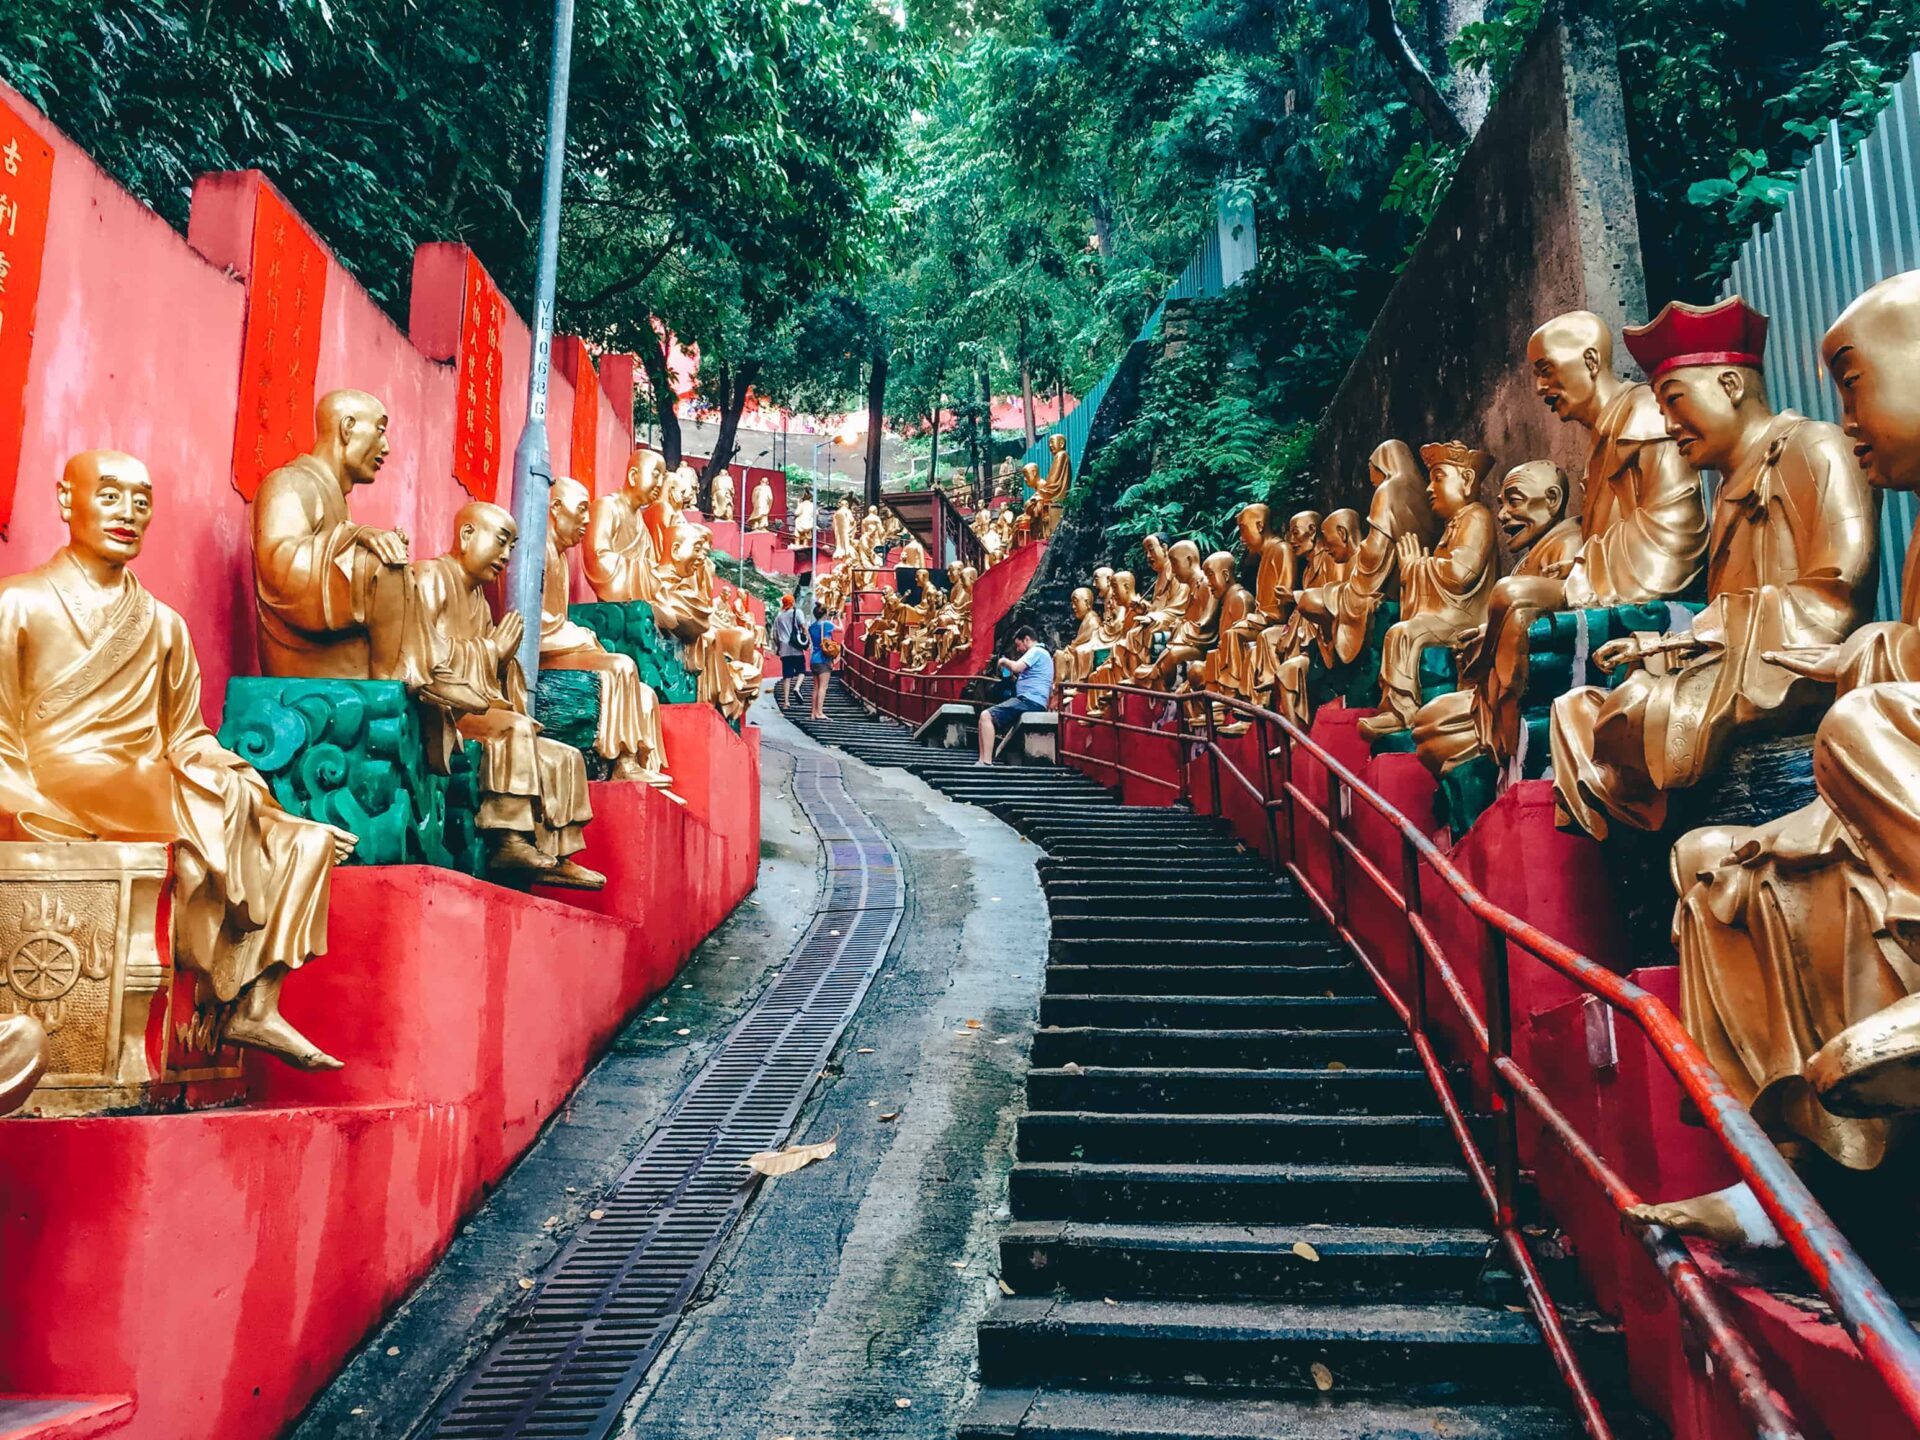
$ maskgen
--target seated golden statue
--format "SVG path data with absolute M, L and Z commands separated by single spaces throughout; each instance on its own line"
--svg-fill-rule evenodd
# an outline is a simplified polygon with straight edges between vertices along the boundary
M 711 484 L 711 518 L 717 522 L 732 522 L 735 517 L 735 479 L 728 469 L 723 468 L 713 478 Z
M 600 889 L 606 878 L 569 858 L 584 846 L 583 827 L 592 818 L 583 756 L 571 746 L 544 738 L 528 711 L 527 688 L 515 655 L 524 628 L 517 611 L 495 623 L 481 588 L 501 578 L 519 533 L 509 512 L 487 502 L 469 502 L 455 515 L 453 550 L 415 566 L 424 608 L 436 647 L 436 663 L 444 665 L 485 702 L 480 710 L 446 710 L 442 721 L 459 739 L 479 741 L 482 748 L 475 779 L 481 796 L 477 824 L 489 843 L 489 870 L 504 877 L 569 888 Z
M 1100 619 L 1095 610 L 1095 593 L 1092 588 L 1083 586 L 1074 588 L 1070 596 L 1070 612 L 1076 624 L 1075 636 L 1066 646 L 1054 651 L 1055 684 L 1082 682 L 1089 671 L 1101 638 Z
M 1253 666 L 1253 695 L 1264 702 L 1272 698 L 1283 662 L 1301 651 L 1312 636 L 1311 621 L 1297 612 L 1298 593 L 1325 585 L 1332 577 L 1334 567 L 1322 529 L 1322 514 L 1307 509 L 1290 516 L 1284 538 L 1291 555 L 1291 578 L 1285 587 L 1276 589 L 1270 603 L 1262 599 L 1261 580 L 1256 576 L 1255 603 L 1269 620 L 1257 637 Z M 1274 578 L 1279 579 L 1277 561 Z
M 671 503 L 682 520 L 689 511 L 697 513 L 699 486 L 698 474 L 692 465 L 684 462 L 672 471 L 670 486 Z
M 1401 603 L 1400 619 L 1387 630 L 1382 647 L 1380 712 L 1359 723 L 1359 735 L 1371 741 L 1410 726 L 1419 704 L 1418 667 L 1420 651 L 1432 644 L 1450 645 L 1461 632 L 1483 626 L 1498 567 L 1494 520 L 1489 509 L 1475 498 L 1493 457 L 1457 441 L 1423 445 L 1420 456 L 1429 469 L 1428 496 L 1434 511 L 1446 525 L 1431 553 L 1424 553 L 1416 536 L 1403 534 L 1396 543 Z
M 861 572 L 871 572 L 882 568 L 880 557 L 884 533 L 884 524 L 877 507 L 870 507 L 862 518 L 855 542 L 855 565 Z M 870 583 L 870 573 L 861 573 L 860 583 Z
M 1133 667 L 1124 643 L 1129 635 L 1148 613 L 1148 601 L 1137 594 L 1135 577 L 1131 571 L 1119 570 L 1113 572 L 1107 599 L 1103 607 L 1097 649 L 1105 648 L 1108 652 L 1107 661 L 1099 662 L 1096 655 L 1089 657 L 1094 663 L 1085 676 L 1086 682 L 1100 684 L 1129 683 Z M 1104 708 L 1106 697 L 1097 694 L 1089 698 L 1088 709 L 1096 713 Z
M 857 533 L 859 521 L 850 496 L 842 497 L 832 516 L 832 548 L 836 565 L 850 561 L 856 549 Z
M 773 490 L 769 480 L 763 475 L 752 487 L 749 499 L 750 508 L 747 525 L 748 531 L 763 532 L 771 529 L 771 515 L 773 500 Z
M 978 574 L 974 566 L 962 564 L 949 570 L 950 583 L 945 602 L 939 608 L 931 621 L 935 646 L 934 666 L 942 666 L 956 653 L 972 645 L 972 597 Z
M 1269 506 L 1255 503 L 1242 508 L 1235 521 L 1249 563 L 1254 567 L 1255 583 L 1246 605 L 1229 604 L 1230 614 L 1223 614 L 1219 645 L 1211 668 L 1210 683 L 1229 693 L 1253 700 L 1259 695 L 1260 645 L 1268 629 L 1277 630 L 1292 612 L 1297 556 L 1291 536 L 1269 528 Z
M 889 590 L 882 594 L 881 610 L 868 620 L 863 636 L 866 654 L 875 660 L 899 651 L 904 629 L 902 612 L 906 604 L 897 591 Z
M 1760 367 L 1767 319 L 1737 297 L 1705 309 L 1670 303 L 1650 325 L 1626 331 L 1629 347 L 1650 377 L 1669 431 L 1688 463 L 1721 472 L 1708 551 L 1708 604 L 1685 633 L 1664 637 L 1621 637 L 1601 646 L 1592 659 L 1604 670 L 1639 666 L 1614 691 L 1583 687 L 1554 701 L 1551 724 L 1555 798 L 1571 823 L 1601 838 L 1612 820 L 1651 831 L 1664 824 L 1668 791 L 1691 786 L 1720 765 L 1736 735 L 1785 732 L 1809 722 L 1831 696 L 1831 686 L 1766 658 L 1767 652 L 1838 643 L 1857 623 L 1871 575 L 1875 529 L 1873 506 L 1850 446 L 1838 427 L 1770 408 Z
M 897 567 L 925 568 L 929 562 L 925 548 L 918 539 L 910 536 L 893 561 Z
M 792 548 L 797 549 L 809 548 L 814 542 L 814 532 L 817 526 L 817 508 L 811 494 L 802 492 L 794 506 L 792 518 Z
M 657 695 L 641 679 L 631 658 L 607 651 L 593 631 L 572 622 L 568 615 L 569 570 L 565 554 L 583 541 L 589 521 L 591 500 L 585 487 L 569 477 L 555 479 L 549 505 L 548 551 L 543 586 L 540 662 L 543 669 L 592 671 L 599 676 L 599 711 L 595 744 L 598 754 L 613 763 L 613 778 L 669 786 Z
M 1842 691 L 1817 731 L 1814 760 L 1817 800 L 1763 826 L 1698 828 L 1681 839 L 1672 854 L 1683 1020 L 1724 1080 L 1791 1157 L 1810 1146 L 1852 1169 L 1873 1169 L 1886 1157 L 1904 1117 L 1920 1107 L 1920 925 L 1916 925 L 1916 824 L 1920 797 L 1920 530 L 1905 559 L 1901 621 L 1870 624 L 1840 644 L 1767 652 L 1763 658 Z M 1823 339 L 1822 356 L 1840 391 L 1846 429 L 1877 488 L 1920 490 L 1920 272 L 1909 272 L 1869 288 L 1836 320 Z M 1736 1188 L 1675 1203 L 1642 1205 L 1635 1219 L 1741 1244 L 1779 1242 L 1750 1196 Z
M 645 519 L 648 511 L 660 497 L 668 478 L 663 458 L 656 452 L 638 448 L 630 456 L 622 489 L 599 498 L 592 506 L 584 560 L 586 578 L 600 600 L 610 602 L 653 601 L 658 588 L 657 569 L 663 558 Z
M 653 607 L 657 620 L 685 643 L 687 665 L 697 675 L 699 700 L 716 705 L 729 720 L 738 721 L 759 692 L 763 669 L 758 643 L 751 627 L 741 625 L 728 607 L 715 605 L 715 569 L 711 556 L 711 532 L 706 526 L 682 524 L 675 532 L 669 571 L 664 575 Z
M 357 390 L 335 390 L 320 398 L 315 413 L 316 442 L 312 450 L 266 475 L 251 504 L 258 639 L 262 669 L 267 675 L 359 680 L 398 680 L 415 693 L 432 681 L 449 686 L 448 676 L 431 676 L 430 646 L 421 622 L 417 595 L 408 566 L 408 536 L 352 522 L 348 501 L 353 488 L 373 483 L 389 452 L 386 409 L 377 398 Z
M 144 464 L 126 454 L 98 449 L 69 460 L 57 491 L 70 542 L 40 567 L 0 584 L 0 839 L 50 845 L 92 840 L 164 842 L 173 846 L 172 923 L 174 961 L 194 974 L 207 1050 L 226 1043 L 260 1049 L 305 1070 L 336 1069 L 341 1063 L 311 1043 L 280 1014 L 279 997 L 288 973 L 326 950 L 331 871 L 354 847 L 353 835 L 282 811 L 259 775 L 215 740 L 201 716 L 201 672 L 183 618 L 151 596 L 126 567 L 140 554 L 153 510 L 153 486 Z
M 996 538 L 996 549 L 999 556 L 1003 559 L 1011 555 L 1018 541 L 1016 507 L 1007 504 L 997 512 L 993 527 Z
M 1338 593 L 1347 577 L 1362 544 L 1359 512 L 1346 508 L 1329 514 L 1321 524 L 1313 572 L 1323 578 L 1295 593 L 1295 611 L 1276 648 L 1277 664 L 1273 665 L 1272 693 L 1274 705 L 1290 720 L 1303 727 L 1311 722 L 1312 706 L 1307 688 L 1314 663 L 1329 669 L 1337 662 L 1335 645 Z
M 1168 551 L 1172 572 L 1183 588 L 1186 602 L 1178 622 L 1173 627 L 1158 657 L 1134 671 L 1133 683 L 1149 688 L 1171 689 L 1180 667 L 1203 658 L 1217 643 L 1222 599 L 1234 581 L 1234 558 L 1226 552 L 1215 552 L 1202 564 L 1193 541 L 1183 539 L 1174 543 Z
M 1058 527 L 1071 482 L 1071 463 L 1066 435 L 1055 433 L 1048 437 L 1050 459 L 1046 475 L 1041 478 L 1037 464 L 1026 464 L 1027 482 L 1035 491 L 1026 506 L 1030 533 L 1038 540 L 1047 541 Z
M 1490 607 L 1486 624 L 1461 631 L 1452 641 L 1457 654 L 1457 689 L 1426 702 L 1416 713 L 1412 725 L 1417 754 L 1435 776 L 1491 748 L 1486 740 L 1492 707 L 1490 695 L 1506 696 L 1497 666 L 1500 644 L 1509 632 L 1496 629 L 1496 611 Z M 1512 573 L 1497 582 L 1494 593 L 1537 577 L 1564 575 L 1580 552 L 1582 537 L 1579 521 L 1564 514 L 1570 488 L 1566 474 L 1550 461 L 1532 461 L 1510 470 L 1500 486 L 1498 520 L 1511 554 L 1521 557 Z

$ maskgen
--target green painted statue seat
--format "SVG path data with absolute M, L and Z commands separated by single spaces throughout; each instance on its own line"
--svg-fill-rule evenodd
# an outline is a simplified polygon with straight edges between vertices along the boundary
M 684 663 L 681 641 L 659 630 L 649 606 L 644 601 L 594 602 L 569 605 L 569 619 L 593 631 L 607 650 L 627 656 L 635 662 L 641 680 L 653 689 L 662 704 L 693 703 L 697 698 L 697 677 Z

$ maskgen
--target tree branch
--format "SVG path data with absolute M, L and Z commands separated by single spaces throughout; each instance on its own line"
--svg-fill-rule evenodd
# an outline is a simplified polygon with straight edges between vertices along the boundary
M 1448 145 L 1460 144 L 1470 138 L 1459 116 L 1450 108 L 1431 74 L 1412 49 L 1394 14 L 1392 0 L 1368 0 L 1368 32 L 1436 139 Z

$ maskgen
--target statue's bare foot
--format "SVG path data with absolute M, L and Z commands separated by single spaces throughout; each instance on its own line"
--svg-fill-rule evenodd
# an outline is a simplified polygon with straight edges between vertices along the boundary
M 1681 1234 L 1742 1248 L 1757 1249 L 1779 1248 L 1784 1241 L 1748 1187 L 1744 1183 L 1679 1202 L 1638 1204 L 1626 1212 L 1627 1221 L 1640 1226 L 1658 1225 Z
M 226 1023 L 223 1038 L 226 1043 L 257 1049 L 275 1056 L 296 1068 L 309 1071 L 337 1070 L 343 1068 L 343 1063 L 315 1046 L 276 1011 L 263 1017 L 251 1017 L 236 1012 Z
M 652 775 L 641 763 L 637 757 L 631 754 L 623 754 L 615 759 L 612 770 L 613 780 L 643 783 L 651 783 Z
M 1361 737 L 1371 741 L 1382 738 L 1403 728 L 1397 716 L 1391 710 L 1383 710 L 1359 721 L 1356 728 Z
M 500 873 L 543 877 L 557 865 L 555 858 L 539 850 L 520 834 L 511 832 L 496 844 L 489 861 L 489 869 Z
M 1920 1107 L 1920 994 L 1908 996 L 1851 1025 L 1832 1038 L 1807 1062 L 1804 1073 L 1821 1104 L 1834 1114 L 1851 1118 L 1867 1118 L 1906 1113 Z
M 538 883 L 545 886 L 586 890 L 601 890 L 606 884 L 606 875 L 580 865 L 570 859 L 562 859 L 538 878 Z

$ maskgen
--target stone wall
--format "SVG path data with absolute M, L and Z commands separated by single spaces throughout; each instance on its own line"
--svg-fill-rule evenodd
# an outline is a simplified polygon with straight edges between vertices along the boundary
M 1556 420 L 1535 396 L 1525 359 L 1526 338 L 1543 320 L 1572 309 L 1591 308 L 1615 328 L 1646 319 L 1647 305 L 1614 35 L 1605 4 L 1591 4 L 1565 18 L 1549 14 L 1516 64 L 1445 197 L 1323 417 L 1314 455 L 1321 500 L 1328 511 L 1346 504 L 1366 512 L 1366 459 L 1381 439 L 1399 437 L 1414 445 L 1456 437 L 1488 449 L 1496 459 L 1495 480 L 1514 464 L 1547 457 L 1561 463 L 1577 481 L 1585 458 L 1584 432 Z

